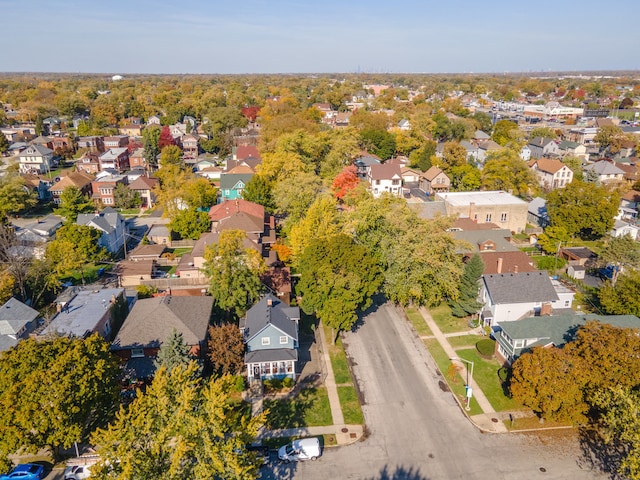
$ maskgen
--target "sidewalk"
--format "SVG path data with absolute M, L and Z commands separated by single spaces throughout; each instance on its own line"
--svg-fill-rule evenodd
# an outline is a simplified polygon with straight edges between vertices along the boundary
M 477 427 L 484 431 L 496 433 L 504 433 L 508 432 L 506 426 L 500 421 L 495 419 L 496 412 L 478 385 L 472 377 L 470 383 L 474 397 L 482 410 L 483 414 L 468 417 Z M 438 342 L 451 360 L 461 367 L 461 374 L 463 378 L 467 378 L 467 364 L 459 360 L 454 360 L 458 357 L 455 351 L 448 341 L 446 336 L 442 332 L 431 316 L 430 312 L 424 307 L 420 307 L 419 311 L 432 332 L 434 337 Z

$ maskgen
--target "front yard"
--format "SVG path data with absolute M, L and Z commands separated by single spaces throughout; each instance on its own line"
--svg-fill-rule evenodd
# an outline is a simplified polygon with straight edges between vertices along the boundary
M 282 429 L 315 426 L 325 426 L 333 424 L 328 396 L 325 386 L 316 388 L 306 388 L 299 391 L 295 397 L 278 400 L 264 400 L 264 408 L 269 411 L 267 418 L 266 425 L 268 429 Z

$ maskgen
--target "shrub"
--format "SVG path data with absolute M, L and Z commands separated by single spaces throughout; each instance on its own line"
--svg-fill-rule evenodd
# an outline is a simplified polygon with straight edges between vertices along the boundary
M 240 392 L 244 391 L 245 389 L 245 381 L 243 376 L 239 375 L 235 375 L 234 378 L 234 387 L 235 391 Z
M 165 258 L 171 261 L 175 260 L 178 257 L 174 254 L 176 253 L 168 252 L 166 252 L 161 255 L 162 258 Z
M 142 285 L 138 285 L 137 287 L 136 285 L 136 290 L 140 299 L 147 298 L 149 298 L 153 296 L 153 294 L 157 293 L 157 288 L 152 286 Z
M 273 379 L 268 379 L 264 381 L 265 386 L 269 389 L 274 391 L 281 390 L 282 388 L 282 382 L 281 380 L 276 378 L 271 378 Z
M 543 256 L 535 259 L 536 267 L 540 270 L 547 270 L 551 274 L 555 274 L 557 270 L 564 268 L 567 262 L 566 259 L 553 256 Z
M 287 377 L 282 380 L 282 385 L 283 387 L 288 389 L 293 387 L 294 383 L 294 381 L 291 377 Z
M 491 339 L 485 338 L 486 339 L 479 340 L 476 344 L 476 348 L 481 356 L 487 357 L 491 357 L 494 355 L 495 347 L 495 341 Z

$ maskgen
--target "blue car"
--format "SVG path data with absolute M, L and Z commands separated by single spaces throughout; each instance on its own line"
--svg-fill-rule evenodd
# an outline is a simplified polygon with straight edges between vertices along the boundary
M 37 464 L 20 464 L 15 467 L 10 473 L 0 476 L 0 480 L 10 480 L 14 479 L 27 480 L 40 480 L 44 478 L 44 466 Z

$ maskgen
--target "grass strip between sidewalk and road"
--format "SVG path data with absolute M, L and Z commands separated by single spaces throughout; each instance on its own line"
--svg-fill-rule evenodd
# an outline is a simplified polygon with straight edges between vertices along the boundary
M 417 308 L 413 307 L 405 307 L 405 312 L 407 317 L 419 336 L 432 336 L 433 334 L 429 327 L 425 321 L 422 315 Z
M 337 389 L 345 424 L 352 425 L 360 425 L 364 423 L 364 419 L 356 390 L 353 386 L 338 386 Z

